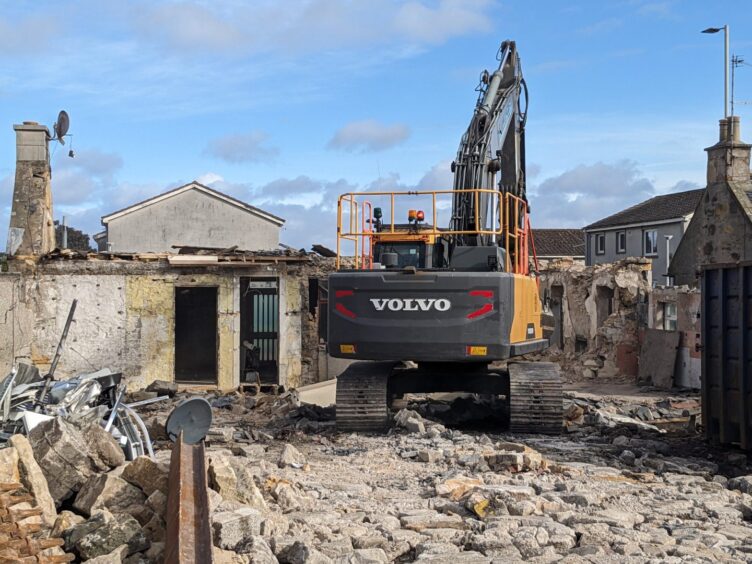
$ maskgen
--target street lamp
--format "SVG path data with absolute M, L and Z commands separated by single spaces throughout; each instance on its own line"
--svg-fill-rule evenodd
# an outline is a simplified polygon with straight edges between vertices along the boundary
M 729 64 L 729 25 L 725 25 L 720 28 L 711 27 L 701 31 L 704 33 L 712 34 L 724 31 L 725 42 L 724 71 L 724 117 L 728 119 L 728 96 L 729 80 L 728 76 Z
M 671 278 L 669 272 L 669 268 L 671 259 L 670 248 L 670 243 L 674 235 L 665 235 L 666 249 L 666 275 L 665 273 L 666 281 L 666 286 L 671 286 Z

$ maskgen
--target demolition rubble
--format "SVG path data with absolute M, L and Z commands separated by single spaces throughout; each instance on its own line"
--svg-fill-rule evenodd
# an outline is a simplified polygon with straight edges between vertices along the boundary
M 710 450 L 695 429 L 700 403 L 695 395 L 661 396 L 644 393 L 605 396 L 569 391 L 565 400 L 566 433 L 562 437 L 518 436 L 454 424 L 467 412 L 483 411 L 467 397 L 409 397 L 396 415 L 394 428 L 385 436 L 336 433 L 333 408 L 298 403 L 294 394 L 206 394 L 214 417 L 205 439 L 209 506 L 215 563 L 300 563 L 443 562 L 745 562 L 752 558 L 752 470 L 743 454 Z M 165 547 L 165 518 L 171 443 L 164 432 L 169 413 L 190 395 L 179 392 L 171 398 L 136 407 L 154 444 L 154 454 L 128 460 L 120 442 L 97 423 L 60 416 L 41 423 L 27 435 L 15 434 L 0 452 L 0 482 L 16 483 L 20 504 L 4 493 L 2 562 L 32 562 L 23 558 L 37 549 L 39 562 L 161 562 Z M 166 383 L 123 397 L 126 403 L 160 396 Z M 19 509 L 28 509 L 30 496 L 36 509 L 25 519 Z

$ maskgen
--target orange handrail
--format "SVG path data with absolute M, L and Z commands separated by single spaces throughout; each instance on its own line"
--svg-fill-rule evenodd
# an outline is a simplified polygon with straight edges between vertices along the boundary
M 425 225 L 420 225 L 420 233 L 435 236 L 476 235 L 490 235 L 503 241 L 506 252 L 505 271 L 525 275 L 530 275 L 530 249 L 532 245 L 532 259 L 537 273 L 538 265 L 529 218 L 527 202 L 518 196 L 489 189 L 467 189 L 462 190 L 413 191 L 405 192 L 352 192 L 341 195 L 338 200 L 337 215 L 337 252 L 336 267 L 340 269 L 343 241 L 353 242 L 355 246 L 354 259 L 356 269 L 371 269 L 373 265 L 373 237 L 376 233 L 373 226 L 373 204 L 371 200 L 358 201 L 359 196 L 371 198 L 381 196 L 388 197 L 390 205 L 390 220 L 388 228 L 380 233 L 395 234 L 395 203 L 397 199 L 424 196 L 431 198 L 432 221 Z M 476 218 L 478 215 L 478 204 L 482 193 L 497 198 L 498 211 L 499 223 L 495 225 L 468 230 L 456 230 L 437 227 L 437 195 L 455 195 L 459 193 L 470 193 L 475 195 Z

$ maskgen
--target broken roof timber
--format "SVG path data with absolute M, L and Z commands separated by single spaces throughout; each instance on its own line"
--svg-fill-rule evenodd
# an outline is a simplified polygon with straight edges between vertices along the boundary
M 229 256 L 207 255 L 172 255 L 168 257 L 168 262 L 171 266 L 184 267 L 202 266 L 240 267 L 257 264 L 271 264 L 295 262 L 302 262 L 310 259 L 306 256 L 264 255 L 249 255 Z

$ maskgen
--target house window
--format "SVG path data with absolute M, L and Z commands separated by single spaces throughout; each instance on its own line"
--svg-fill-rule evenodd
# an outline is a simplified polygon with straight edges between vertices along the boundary
M 661 303 L 663 311 L 663 329 L 669 331 L 673 331 L 677 330 L 677 307 L 676 303 L 663 302 Z
M 626 231 L 617 231 L 616 234 L 616 254 L 622 254 L 626 253 Z
M 597 255 L 601 255 L 605 254 L 605 234 L 601 233 L 595 235 L 595 251 Z
M 656 230 L 645 230 L 644 233 L 644 256 L 656 256 L 658 253 L 658 239 Z

